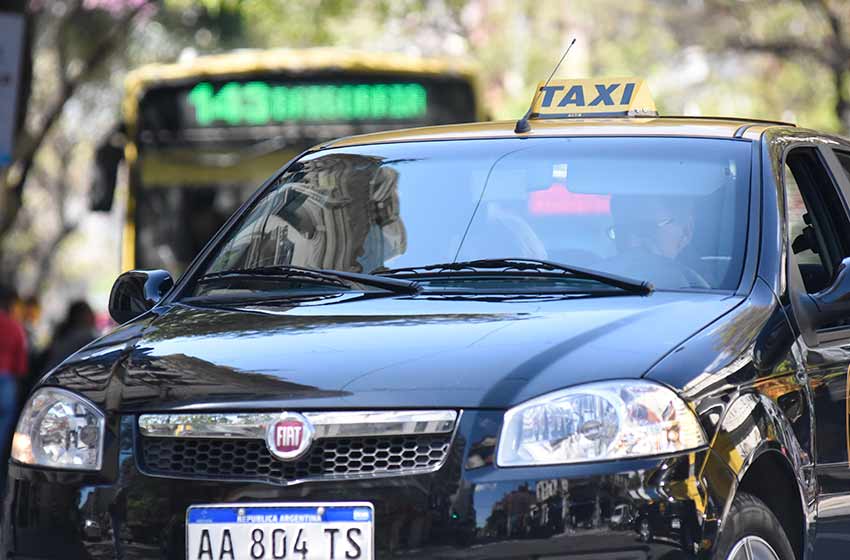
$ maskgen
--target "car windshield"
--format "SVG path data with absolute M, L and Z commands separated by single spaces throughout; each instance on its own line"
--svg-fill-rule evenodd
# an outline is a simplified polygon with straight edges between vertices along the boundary
M 196 277 L 266 267 L 292 266 L 375 274 L 390 273 L 395 269 L 482 259 L 518 258 L 544 260 L 645 281 L 662 290 L 734 290 L 740 281 L 746 243 L 751 147 L 750 142 L 722 139 L 635 137 L 560 138 L 467 140 L 367 145 L 319 151 L 306 155 L 283 172 L 248 208 L 206 260 Z M 463 275 L 464 288 L 495 281 L 491 275 L 471 276 Z M 431 283 L 440 281 L 432 271 L 424 281 Z M 443 281 L 451 281 L 452 270 L 447 270 Z M 193 295 L 205 294 L 198 283 Z

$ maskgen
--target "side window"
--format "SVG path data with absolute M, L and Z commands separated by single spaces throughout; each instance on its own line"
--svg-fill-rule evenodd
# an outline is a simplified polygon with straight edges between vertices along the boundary
M 817 150 L 813 148 L 799 148 L 791 151 L 786 157 L 785 176 L 786 199 L 792 250 L 801 273 L 807 292 L 814 293 L 826 288 L 832 281 L 838 266 L 842 259 L 850 255 L 850 229 L 844 204 Z

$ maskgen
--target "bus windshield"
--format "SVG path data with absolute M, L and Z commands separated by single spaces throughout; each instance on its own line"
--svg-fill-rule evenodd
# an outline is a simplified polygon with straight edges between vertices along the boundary
M 627 137 L 588 137 L 402 143 L 331 149 L 306 156 L 286 170 L 239 220 L 199 272 L 199 276 L 286 266 L 380 274 L 443 263 L 509 258 L 548 261 L 649 282 L 661 290 L 735 290 L 741 279 L 747 235 L 751 143 L 722 139 Z M 435 280 L 433 273 L 420 275 L 419 281 L 462 283 L 467 287 L 498 280 L 451 274 L 451 267 L 444 264 L 445 276 Z
M 186 63 L 143 68 L 129 78 L 124 105 L 127 137 L 134 149 L 129 151 L 129 183 L 122 268 L 162 268 L 178 275 L 240 204 L 268 177 L 293 157 L 313 145 L 334 138 L 389 129 L 473 121 L 480 116 L 474 77 L 469 68 L 455 63 L 333 49 L 308 49 L 300 51 L 261 51 L 202 57 Z

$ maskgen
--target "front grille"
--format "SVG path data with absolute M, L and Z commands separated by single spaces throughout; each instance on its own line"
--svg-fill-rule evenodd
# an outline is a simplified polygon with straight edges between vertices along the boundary
M 324 438 L 316 440 L 307 455 L 295 461 L 284 462 L 272 457 L 264 441 L 255 439 L 189 438 L 161 438 L 140 436 L 140 461 L 142 470 L 151 474 L 181 478 L 199 478 L 225 480 L 258 480 L 281 484 L 312 480 L 341 479 L 411 474 L 433 471 L 440 467 L 446 458 L 451 441 L 451 433 L 422 435 L 336 438 Z

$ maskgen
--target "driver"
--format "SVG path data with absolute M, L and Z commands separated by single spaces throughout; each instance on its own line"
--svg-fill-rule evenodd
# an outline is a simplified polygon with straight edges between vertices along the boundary
M 692 241 L 694 232 L 694 209 L 690 197 L 670 195 L 624 195 L 611 197 L 611 212 L 614 224 L 613 235 L 619 256 L 615 260 L 622 268 L 622 274 L 640 279 L 648 279 L 663 288 L 709 287 L 704 278 L 682 261 L 682 254 Z
M 663 196 L 633 196 L 611 197 L 611 211 L 615 226 L 615 239 L 619 252 L 642 251 L 669 259 L 676 259 L 693 238 L 694 226 L 693 207 L 685 197 Z

